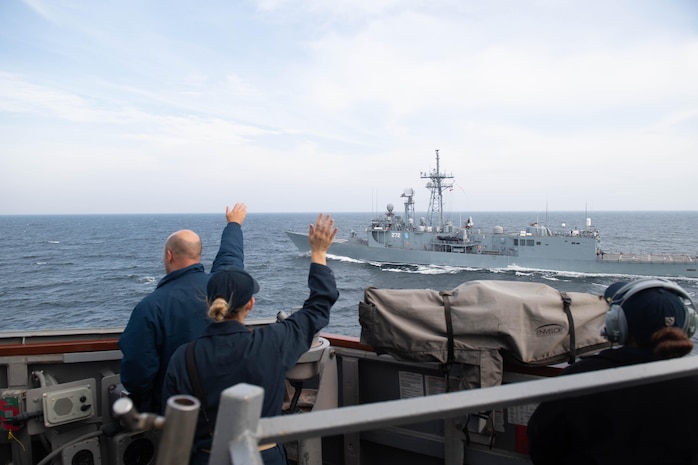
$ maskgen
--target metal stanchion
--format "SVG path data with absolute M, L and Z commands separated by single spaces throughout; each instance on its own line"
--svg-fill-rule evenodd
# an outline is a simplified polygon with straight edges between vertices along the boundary
M 158 451 L 156 465 L 187 465 L 191 457 L 191 452 L 200 406 L 199 400 L 191 396 L 185 395 L 177 395 L 168 398 L 165 416 L 165 424 L 162 437 Z
M 264 465 L 258 447 L 257 430 L 261 414 L 264 394 L 263 388 L 247 384 L 241 383 L 222 391 L 211 451 L 210 464 L 231 464 Z
M 119 399 L 112 405 L 114 416 L 119 419 L 124 426 L 132 431 L 159 429 L 163 431 L 162 437 L 158 451 L 156 465 L 187 465 L 189 461 L 200 407 L 200 401 L 194 397 L 186 395 L 176 395 L 168 399 L 164 417 L 149 413 L 138 413 L 133 404 L 132 400 L 126 397 Z

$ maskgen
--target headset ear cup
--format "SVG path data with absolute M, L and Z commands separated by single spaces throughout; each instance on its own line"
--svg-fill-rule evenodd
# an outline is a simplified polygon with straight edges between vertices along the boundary
M 685 313 L 684 323 L 682 328 L 690 338 L 693 336 L 698 328 L 698 317 L 695 304 L 687 293 L 677 284 L 664 278 L 648 278 L 630 282 L 615 291 L 610 304 L 610 308 L 606 315 L 606 325 L 602 332 L 611 342 L 625 344 L 628 334 L 628 328 L 627 321 L 622 306 L 629 298 L 642 291 L 653 288 L 664 288 L 676 294 L 682 301 L 684 305 Z
M 689 338 L 695 334 L 698 323 L 698 315 L 694 309 L 686 306 L 686 312 L 687 310 L 686 316 L 685 331 Z
M 605 328 L 604 333 L 610 342 L 624 344 L 626 339 L 628 330 L 626 318 L 621 306 L 614 303 L 606 314 L 605 323 Z

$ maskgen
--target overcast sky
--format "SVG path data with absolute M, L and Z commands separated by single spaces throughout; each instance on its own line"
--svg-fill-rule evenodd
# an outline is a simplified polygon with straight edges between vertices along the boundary
M 3 0 L 0 4 L 0 214 L 69 213 L 161 213 L 215 212 L 243 200 L 251 212 L 380 212 L 389 201 L 400 209 L 403 188 L 414 187 L 417 210 L 425 210 L 430 196 L 419 173 L 435 169 L 435 149 L 439 150 L 442 170 L 455 176 L 455 188 L 446 195 L 445 211 L 698 210 L 698 1 L 669 0 L 492 0 L 346 0 L 179 1 Z

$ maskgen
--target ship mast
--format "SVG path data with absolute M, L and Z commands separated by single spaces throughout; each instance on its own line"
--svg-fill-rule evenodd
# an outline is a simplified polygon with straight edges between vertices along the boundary
M 443 212 L 443 190 L 452 188 L 454 181 L 447 181 L 454 178 L 451 174 L 440 173 L 439 149 L 436 149 L 436 169 L 428 173 L 420 173 L 421 179 L 429 179 L 426 186 L 430 191 L 430 199 L 429 208 L 427 214 L 429 225 L 433 226 L 433 217 L 437 213 L 439 221 L 438 226 L 444 225 Z

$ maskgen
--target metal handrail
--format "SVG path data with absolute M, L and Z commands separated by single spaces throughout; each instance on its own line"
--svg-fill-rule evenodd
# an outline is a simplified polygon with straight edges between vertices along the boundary
M 498 407 L 506 407 L 623 388 L 698 374 L 698 357 L 688 356 L 683 358 L 603 370 L 566 376 L 519 382 L 499 386 L 441 394 L 425 397 L 389 401 L 353 406 L 341 407 L 341 416 L 336 409 L 315 411 L 299 415 L 289 415 L 266 418 L 260 418 L 264 390 L 259 387 L 242 383 L 227 389 L 222 393 L 210 464 L 215 465 L 234 464 L 262 464 L 258 445 L 277 442 L 287 442 L 421 422 L 438 419 L 448 419 Z

